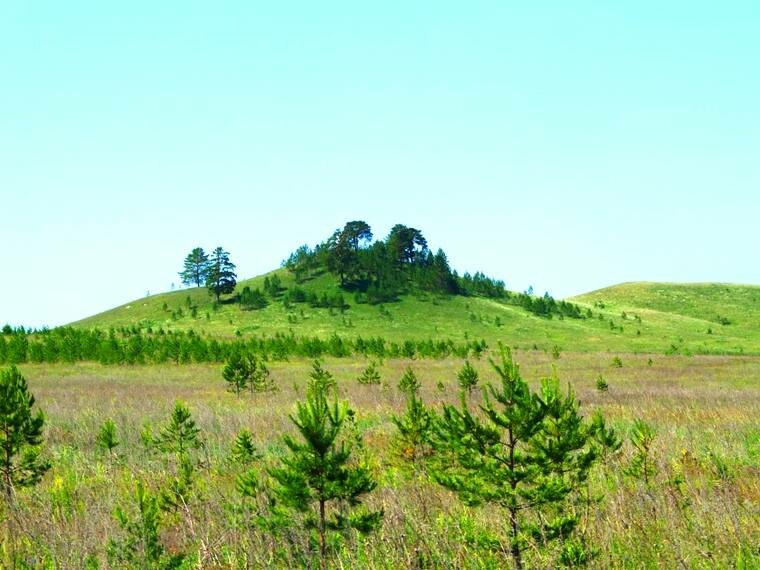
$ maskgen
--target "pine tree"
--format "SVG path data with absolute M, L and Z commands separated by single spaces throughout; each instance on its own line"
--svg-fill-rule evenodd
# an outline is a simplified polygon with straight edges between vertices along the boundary
M 367 366 L 363 372 L 357 379 L 358 383 L 363 384 L 381 384 L 381 378 L 379 373 L 377 369 L 377 362 L 371 361 Z
M 408 395 L 413 393 L 417 394 L 421 386 L 420 383 L 411 367 L 407 367 L 398 384 L 398 389 L 403 393 Z
M 14 365 L 8 369 L 0 371 L 0 485 L 7 499 L 11 500 L 15 488 L 35 485 L 50 467 L 50 462 L 40 459 L 40 449 L 43 439 L 44 416 L 41 410 L 33 411 L 35 400 L 33 395 L 28 390 L 26 380 Z
M 479 375 L 476 369 L 470 364 L 469 360 L 466 360 L 464 366 L 457 374 L 458 382 L 462 390 L 466 390 L 470 395 L 477 385 L 479 379 Z
M 181 460 L 187 457 L 190 451 L 203 447 L 199 436 L 200 431 L 187 406 L 182 401 L 177 401 L 171 415 L 170 419 L 160 431 L 158 436 L 151 441 L 157 449 L 166 453 L 175 453 Z
M 223 369 L 222 374 L 223 378 L 228 384 L 231 391 L 238 395 L 245 389 L 249 382 L 252 374 L 251 368 L 248 359 L 237 350 L 233 351 Z
M 202 248 L 196 247 L 188 254 L 184 261 L 184 269 L 179 274 L 183 284 L 188 285 L 194 285 L 201 288 L 206 282 L 210 266 L 209 258 Z
M 376 485 L 367 467 L 351 464 L 352 448 L 351 439 L 344 436 L 343 431 L 349 409 L 346 402 L 339 402 L 335 396 L 331 403 L 327 394 L 334 393 L 334 388 L 324 381 L 324 374 L 317 374 L 308 387 L 305 402 L 297 402 L 295 413 L 290 416 L 300 435 L 300 441 L 287 435 L 283 440 L 290 453 L 282 459 L 282 466 L 268 471 L 276 483 L 275 495 L 282 504 L 304 514 L 306 527 L 317 531 L 319 560 L 323 570 L 327 567 L 327 540 L 329 531 L 345 533 L 351 529 L 364 533 L 370 532 L 379 526 L 382 516 L 382 511 L 371 512 L 365 509 L 350 514 L 349 509 L 359 506 L 363 495 L 373 490 Z
M 640 418 L 634 420 L 629 438 L 635 450 L 634 455 L 626 469 L 626 473 L 634 477 L 640 478 L 648 486 L 656 473 L 656 467 L 652 457 L 652 447 L 655 439 L 656 433 L 653 427 Z
M 99 447 L 112 455 L 115 453 L 113 451 L 119 444 L 116 431 L 116 425 L 112 419 L 108 418 L 102 425 L 100 430 L 96 438 L 96 442 Z
M 392 415 L 391 419 L 398 431 L 394 444 L 395 451 L 403 459 L 410 462 L 414 470 L 420 469 L 423 461 L 432 454 L 431 440 L 433 416 L 423 403 L 418 394 L 418 387 L 414 387 L 407 392 L 407 400 L 406 411 L 403 416 Z
M 231 451 L 230 458 L 236 463 L 243 465 L 249 465 L 255 460 L 261 457 L 260 455 L 256 450 L 251 433 L 248 429 L 243 429 L 237 435 Z
M 520 375 L 508 349 L 501 346 L 501 364 L 490 360 L 501 381 L 499 388 L 487 384 L 479 414 L 470 410 L 463 394 L 461 409 L 445 404 L 442 414 L 434 423 L 434 445 L 439 452 L 433 465 L 433 479 L 457 493 L 466 504 L 494 503 L 507 509 L 511 555 L 517 569 L 523 568 L 523 552 L 527 542 L 539 547 L 553 540 L 567 540 L 577 524 L 578 518 L 571 509 L 564 508 L 586 479 L 591 466 L 597 458 L 597 448 L 594 444 L 594 431 L 578 412 L 578 405 L 571 391 L 563 394 L 557 378 L 543 379 L 539 393 L 533 393 Z
M 223 379 L 228 382 L 230 390 L 239 395 L 246 387 L 252 392 L 263 392 L 275 390 L 276 388 L 270 377 L 270 372 L 263 360 L 257 357 L 254 353 L 243 354 L 237 350 L 232 352 L 222 372 Z
M 333 375 L 322 367 L 321 363 L 318 359 L 313 362 L 309 385 L 313 387 L 318 385 L 327 393 L 335 390 L 337 385 Z
M 216 296 L 217 303 L 220 299 L 221 294 L 229 294 L 233 292 L 237 283 L 236 280 L 235 265 L 229 260 L 229 253 L 225 251 L 222 247 L 217 247 L 212 253 L 209 262 L 209 268 L 206 280 L 206 285 L 210 292 Z

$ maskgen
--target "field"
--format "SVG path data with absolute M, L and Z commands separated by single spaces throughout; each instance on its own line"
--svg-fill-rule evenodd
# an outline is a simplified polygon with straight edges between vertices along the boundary
M 54 466 L 39 485 L 19 493 L 20 546 L 30 567 L 60 568 L 107 567 L 106 544 L 123 535 L 112 514 L 118 504 L 133 513 L 132 491 L 137 478 L 156 489 L 170 477 L 173 467 L 163 459 L 147 452 L 139 436 L 146 423 L 156 427 L 166 420 L 176 399 L 186 402 L 203 433 L 205 465 L 199 476 L 197 501 L 189 506 L 194 526 L 175 522 L 162 536 L 169 548 L 197 554 L 206 568 L 253 568 L 290 565 L 286 558 L 272 559 L 277 546 L 258 530 L 246 530 L 234 524 L 233 506 L 242 503 L 234 482 L 239 469 L 228 460 L 233 439 L 242 427 L 250 429 L 262 457 L 256 467 L 262 471 L 283 453 L 282 435 L 295 432 L 288 415 L 303 394 L 312 362 L 300 360 L 270 364 L 278 392 L 237 396 L 227 391 L 218 365 L 107 367 L 89 363 L 19 366 L 47 417 L 46 453 Z M 585 415 L 599 408 L 624 438 L 636 418 L 643 418 L 657 429 L 652 453 L 656 466 L 655 480 L 647 484 L 623 472 L 633 453 L 629 442 L 593 470 L 589 485 L 591 500 L 585 505 L 580 531 L 598 552 L 590 566 L 605 568 L 752 568 L 760 566 L 760 357 L 737 356 L 562 352 L 558 359 L 541 350 L 517 350 L 516 359 L 533 386 L 555 366 L 560 378 L 577 392 Z M 498 568 L 509 566 L 504 513 L 495 508 L 464 507 L 455 496 L 425 478 L 411 476 L 391 449 L 395 431 L 389 417 L 403 412 L 404 398 L 395 385 L 410 364 L 422 382 L 421 397 L 431 407 L 458 400 L 456 373 L 463 363 L 456 360 L 388 360 L 381 365 L 382 385 L 366 386 L 355 381 L 367 362 L 356 358 L 327 360 L 323 365 L 336 376 L 340 393 L 356 412 L 356 428 L 364 437 L 363 455 L 379 483 L 367 503 L 385 510 L 381 530 L 341 550 L 332 562 L 337 568 L 407 568 Z M 113 457 L 97 448 L 94 438 L 106 417 L 115 420 L 120 442 Z M 526 552 L 530 567 L 544 568 L 556 565 L 556 551 Z M 486 359 L 475 363 L 483 381 L 494 379 Z M 595 383 L 600 373 L 608 381 L 609 391 L 598 392 Z M 617 355 L 622 367 L 611 365 Z

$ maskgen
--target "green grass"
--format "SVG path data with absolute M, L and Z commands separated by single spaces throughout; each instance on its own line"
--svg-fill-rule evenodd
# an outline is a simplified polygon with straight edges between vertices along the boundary
M 146 480 L 152 489 L 165 483 L 172 471 L 163 459 L 147 453 L 138 436 L 145 423 L 159 425 L 166 420 L 176 399 L 185 400 L 201 428 L 209 464 L 199 475 L 200 498 L 190 506 L 201 534 L 195 537 L 177 520 L 162 538 L 171 547 L 198 553 L 201 539 L 209 546 L 203 568 L 268 567 L 269 546 L 259 533 L 234 527 L 230 507 L 240 501 L 234 487 L 235 466 L 227 460 L 234 436 L 244 427 L 252 431 L 257 447 L 268 455 L 255 467 L 262 472 L 283 452 L 282 435 L 295 432 L 288 416 L 295 400 L 302 399 L 311 362 L 295 360 L 270 365 L 279 392 L 238 397 L 225 390 L 218 365 L 107 367 L 91 363 L 20 366 L 47 419 L 45 454 L 54 461 L 52 469 L 36 488 L 19 491 L 19 512 L 23 532 L 17 536 L 38 568 L 80 568 L 88 555 L 105 562 L 105 543 L 120 534 L 112 515 L 116 505 L 127 503 L 136 479 Z M 515 357 L 532 386 L 555 368 L 562 381 L 573 385 L 586 415 L 599 408 L 624 437 L 635 418 L 642 417 L 657 430 L 653 453 L 657 473 L 650 489 L 622 473 L 633 453 L 630 444 L 593 471 L 588 488 L 596 499 L 584 512 L 583 533 L 601 551 L 592 568 L 722 568 L 755 567 L 760 536 L 760 432 L 756 421 L 760 413 L 760 357 L 660 356 L 650 365 L 648 355 L 618 354 L 625 366 L 612 369 L 609 354 L 563 353 L 558 360 L 540 351 L 518 351 Z M 366 458 L 380 484 L 368 499 L 372 507 L 386 511 L 382 530 L 341 553 L 336 568 L 410 568 L 423 556 L 441 568 L 509 568 L 508 553 L 487 548 L 475 539 L 490 536 L 505 540 L 505 513 L 495 508 L 467 508 L 431 481 L 406 478 L 389 448 L 395 429 L 389 418 L 404 411 L 404 398 L 395 387 L 406 366 L 413 366 L 422 385 L 421 396 L 429 407 L 456 401 L 458 360 L 423 361 L 389 360 L 380 365 L 381 386 L 360 385 L 356 380 L 367 363 L 362 359 L 328 359 L 324 366 L 335 374 L 341 395 L 350 401 L 364 435 Z M 103 421 L 113 417 L 121 442 L 115 459 L 95 447 L 95 435 Z M 556 557 L 530 552 L 531 568 L 556 567 Z M 474 361 L 483 381 L 495 378 L 487 362 Z M 600 394 L 594 386 L 599 373 L 609 381 L 609 391 Z
M 444 297 L 430 294 L 406 295 L 398 301 L 381 306 L 355 303 L 352 294 L 343 292 L 350 309 L 343 312 L 295 304 L 287 310 L 280 300 L 274 300 L 263 310 L 243 311 L 238 304 L 223 303 L 217 307 L 206 289 L 196 288 L 170 292 L 139 299 L 106 312 L 75 322 L 73 326 L 106 328 L 134 325 L 172 330 L 193 330 L 221 337 L 264 335 L 293 332 L 298 335 L 366 337 L 379 336 L 392 340 L 417 339 L 484 339 L 492 346 L 500 341 L 511 346 L 551 351 L 555 345 L 564 350 L 595 352 L 602 351 L 700 354 L 760 354 L 760 287 L 725 285 L 682 285 L 635 283 L 608 288 L 570 299 L 593 313 L 591 318 L 577 319 L 542 318 L 503 302 L 477 297 Z M 328 274 L 322 274 L 300 286 L 319 295 L 340 292 L 337 281 Z M 262 288 L 265 275 L 239 282 L 238 290 L 245 286 Z M 285 288 L 296 284 L 288 271 L 278 270 Z M 729 319 L 730 324 L 719 324 L 719 316 Z

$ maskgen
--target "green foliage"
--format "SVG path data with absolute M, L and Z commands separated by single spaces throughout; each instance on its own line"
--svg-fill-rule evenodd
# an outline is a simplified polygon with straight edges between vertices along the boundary
M 181 459 L 186 458 L 190 452 L 201 448 L 203 444 L 199 436 L 200 431 L 187 406 L 182 401 L 177 401 L 170 417 L 166 424 L 161 428 L 158 436 L 150 439 L 153 446 L 161 452 L 175 454 Z
M 319 389 L 327 393 L 336 389 L 337 384 L 333 376 L 330 372 L 323 368 L 321 362 L 315 359 L 312 365 L 312 370 L 309 375 L 310 379 L 309 384 L 310 389 Z
M 346 534 L 351 528 L 364 534 L 379 527 L 382 511 L 372 512 L 360 507 L 363 496 L 373 490 L 376 485 L 367 467 L 351 463 L 353 440 L 342 433 L 349 411 L 348 404 L 334 398 L 331 402 L 329 394 L 335 391 L 322 373 L 312 375 L 305 401 L 296 403 L 295 414 L 289 415 L 300 436 L 300 440 L 290 436 L 283 437 L 289 453 L 281 459 L 281 466 L 268 471 L 276 483 L 275 496 L 285 507 L 301 514 L 304 528 L 316 531 L 319 557 L 322 568 L 326 568 L 328 556 L 328 533 Z
M 96 442 L 97 446 L 110 454 L 114 454 L 114 450 L 120 443 L 117 437 L 116 424 L 111 418 L 107 418 L 102 425 L 96 437 Z
M 648 486 L 656 472 L 656 468 L 652 454 L 652 449 L 656 434 L 654 428 L 643 420 L 636 418 L 629 435 L 629 439 L 634 448 L 634 454 L 628 466 L 626 467 L 625 472 L 630 475 L 642 480 Z
M 418 385 L 406 391 L 406 409 L 405 414 L 401 416 L 394 415 L 390 418 L 398 430 L 394 440 L 394 450 L 397 456 L 410 463 L 415 471 L 421 468 L 424 462 L 432 453 L 431 439 L 432 433 L 432 423 L 433 417 L 431 413 L 425 406 L 418 394 Z
M 250 286 L 245 286 L 239 295 L 239 300 L 242 310 L 248 310 L 263 309 L 268 305 L 268 301 L 264 293 L 258 288 L 251 290 Z
M 623 367 L 623 363 L 620 357 L 619 356 L 615 356 L 612 360 L 611 366 L 617 368 L 621 368 Z
M 217 247 L 212 253 L 209 260 L 209 266 L 206 278 L 206 286 L 211 294 L 215 294 L 218 303 L 222 294 L 229 294 L 234 291 L 236 284 L 236 280 L 235 265 L 230 261 L 228 252 L 224 251 L 222 247 Z
M 434 445 L 439 454 L 433 464 L 432 474 L 436 481 L 455 492 L 467 504 L 493 503 L 507 509 L 511 554 L 516 567 L 522 568 L 523 550 L 528 543 L 540 548 L 553 540 L 567 540 L 580 519 L 567 506 L 587 478 L 589 470 L 598 456 L 591 427 L 578 412 L 578 406 L 572 391 L 562 394 L 557 377 L 543 379 L 539 393 L 533 393 L 520 375 L 508 349 L 501 347 L 501 362 L 490 361 L 502 382 L 499 388 L 487 384 L 479 414 L 471 412 L 463 395 L 460 409 L 445 404 L 442 413 L 434 423 Z
M 477 386 L 479 379 L 479 375 L 477 371 L 468 360 L 466 360 L 464 366 L 457 374 L 458 383 L 461 389 L 467 391 L 468 394 L 472 392 Z
M 327 338 L 316 336 L 297 336 L 292 332 L 270 336 L 228 339 L 200 335 L 191 330 L 184 332 L 159 329 L 149 333 L 131 325 L 108 331 L 64 327 L 32 333 L 14 331 L 12 351 L 6 344 L 3 351 L 3 337 L 0 335 L 0 362 L 64 362 L 95 361 L 104 364 L 157 364 L 166 363 L 187 364 L 199 362 L 224 363 L 235 353 L 251 353 L 262 359 L 281 361 L 293 356 L 315 358 L 324 356 L 345 357 L 356 355 L 381 359 L 413 356 L 417 358 L 478 357 L 487 347 L 485 340 L 469 340 L 461 343 L 449 340 L 409 339 L 398 342 L 378 336 L 349 338 L 335 334 Z
M 274 390 L 275 386 L 270 377 L 270 373 L 268 368 L 262 359 L 251 353 L 243 354 L 238 351 L 232 353 L 224 367 L 222 373 L 223 378 L 229 385 L 229 389 L 238 395 L 247 388 L 252 392 L 265 392 Z
M 600 374 L 597 378 L 596 383 L 596 387 L 597 391 L 601 392 L 605 392 L 608 391 L 609 387 L 608 383 L 604 377 Z
M 210 264 L 209 258 L 202 248 L 196 247 L 188 254 L 184 261 L 184 269 L 179 274 L 183 284 L 188 285 L 194 285 L 199 288 L 205 284 L 209 274 Z
M 236 463 L 243 465 L 249 465 L 255 460 L 260 458 L 262 456 L 257 452 L 250 430 L 244 429 L 239 432 L 232 447 L 230 458 Z
M 373 361 L 370 361 L 367 366 L 362 373 L 357 379 L 357 383 L 368 385 L 375 385 L 381 383 L 381 377 L 378 370 L 377 363 Z
M 121 506 L 117 507 L 114 513 L 114 517 L 119 525 L 124 536 L 117 539 L 112 538 L 109 542 L 107 551 L 109 562 L 112 566 L 139 568 L 149 570 L 168 570 L 180 568 L 184 559 L 183 555 L 178 553 L 168 554 L 161 541 L 160 534 L 162 522 L 162 517 L 158 497 L 148 491 L 142 482 L 138 481 L 135 485 L 134 498 L 135 508 L 131 514 Z
M 414 372 L 411 367 L 407 367 L 398 384 L 398 389 L 403 393 L 409 395 L 418 393 L 421 385 Z
M 28 391 L 27 382 L 15 365 L 8 369 L 0 371 L 0 486 L 7 499 L 11 499 L 15 488 L 35 485 L 50 467 L 50 463 L 40 458 L 40 450 L 43 440 L 44 415 L 41 410 L 33 411 L 35 400 L 33 395 Z

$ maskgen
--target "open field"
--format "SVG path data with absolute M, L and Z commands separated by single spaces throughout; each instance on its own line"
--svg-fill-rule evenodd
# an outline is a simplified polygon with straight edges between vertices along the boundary
M 270 465 L 283 450 L 281 435 L 295 431 L 287 416 L 302 396 L 312 362 L 302 360 L 270 365 L 279 392 L 238 397 L 227 391 L 217 365 L 105 367 L 96 364 L 24 365 L 20 367 L 47 418 L 46 450 L 54 465 L 39 486 L 21 492 L 19 516 L 31 567 L 82 568 L 86 558 L 107 568 L 105 545 L 120 532 L 112 514 L 117 504 L 127 504 L 137 478 L 155 487 L 170 476 L 172 466 L 147 452 L 139 438 L 145 424 L 163 424 L 177 398 L 187 402 L 206 442 L 207 467 L 201 472 L 200 499 L 192 506 L 197 528 L 179 525 L 163 538 L 170 547 L 197 553 L 203 543 L 203 567 L 256 568 L 270 564 L 273 545 L 257 531 L 244 531 L 233 525 L 229 507 L 241 502 L 233 484 L 237 469 L 228 459 L 234 435 L 248 427 L 264 456 L 259 465 Z M 558 360 L 542 351 L 516 351 L 524 376 L 534 384 L 555 366 L 560 378 L 574 387 L 586 415 L 598 408 L 624 436 L 635 418 L 643 418 L 658 430 L 653 451 L 657 469 L 654 484 L 647 486 L 622 472 L 632 453 L 627 441 L 620 453 L 595 468 L 590 483 L 591 495 L 599 499 L 587 505 L 580 530 L 599 551 L 591 566 L 606 568 L 747 568 L 760 566 L 760 357 L 688 356 L 652 354 L 619 354 L 623 367 L 610 366 L 614 353 L 563 353 Z M 404 398 L 395 386 L 407 365 L 411 365 L 422 382 L 421 396 L 430 407 L 457 400 L 456 373 L 463 363 L 457 360 L 387 361 L 381 366 L 382 386 L 359 385 L 355 380 L 367 363 L 361 359 L 326 360 L 325 367 L 336 375 L 340 393 L 357 413 L 356 428 L 364 434 L 364 455 L 380 483 L 367 502 L 385 509 L 382 530 L 339 554 L 335 567 L 403 568 L 407 567 L 494 568 L 509 566 L 508 554 L 497 545 L 506 537 L 504 513 L 492 508 L 465 508 L 453 495 L 425 479 L 407 477 L 402 462 L 390 452 L 395 429 L 389 416 L 403 412 Z M 95 446 L 95 436 L 103 420 L 113 417 L 119 434 L 118 458 L 109 457 Z M 531 567 L 552 567 L 557 563 L 553 553 L 528 552 Z M 475 363 L 483 380 L 494 379 L 486 360 Z M 609 383 L 609 392 L 597 392 L 594 382 L 601 373 Z

